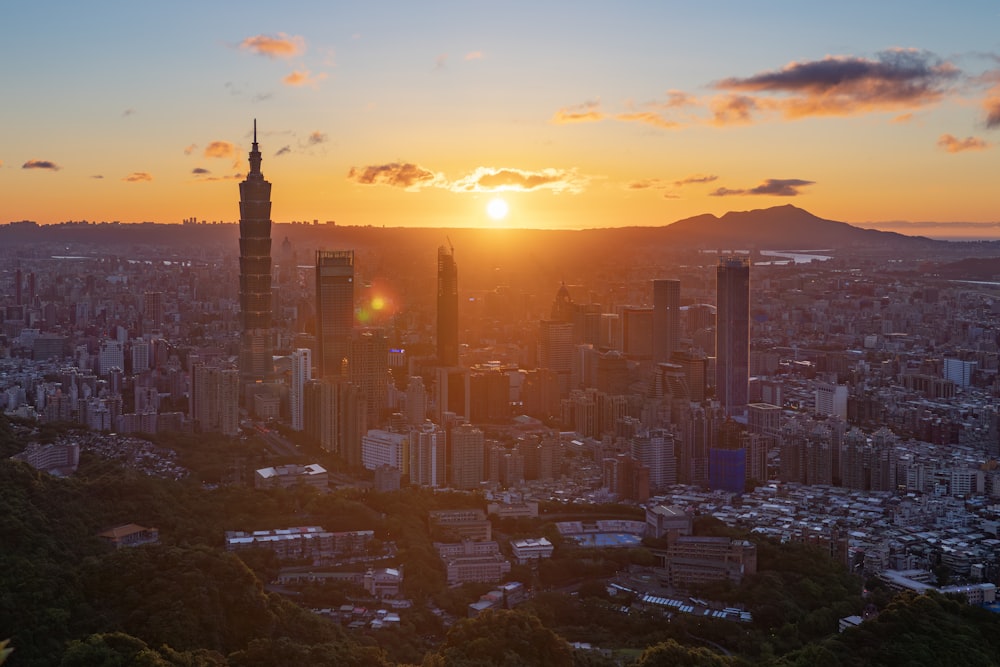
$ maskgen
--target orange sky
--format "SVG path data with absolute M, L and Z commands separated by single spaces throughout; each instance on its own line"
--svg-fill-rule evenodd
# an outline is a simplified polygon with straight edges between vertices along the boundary
M 17 65 L 0 73 L 5 98 L 4 123 L 0 125 L 0 222 L 29 219 L 48 224 L 70 219 L 177 222 L 187 217 L 234 222 L 254 117 L 258 119 L 264 176 L 273 183 L 273 220 L 336 220 L 339 224 L 405 226 L 496 226 L 568 228 L 666 224 L 689 216 L 793 203 L 822 217 L 850 222 L 897 220 L 982 223 L 1000 220 L 997 137 L 1000 126 L 1000 53 L 993 22 L 935 6 L 912 12 L 905 3 L 845 3 L 833 14 L 808 6 L 747 7 L 734 1 L 707 9 L 664 2 L 632 12 L 599 3 L 514 5 L 501 14 L 465 4 L 424 8 L 396 2 L 376 8 L 247 4 L 244 11 L 182 2 L 168 15 L 142 5 L 112 12 L 72 6 L 57 14 L 31 5 L 12 10 L 0 57 Z M 485 206 L 501 196 L 510 208 L 501 221 L 488 217 Z M 978 11 L 996 18 L 996 7 L 984 1 Z M 970 230 L 996 235 L 990 226 Z

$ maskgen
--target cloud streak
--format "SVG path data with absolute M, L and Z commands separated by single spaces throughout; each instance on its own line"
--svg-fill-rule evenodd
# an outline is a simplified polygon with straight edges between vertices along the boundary
M 961 139 L 947 133 L 940 136 L 937 142 L 937 146 L 950 153 L 958 153 L 968 151 L 973 151 L 984 150 L 990 147 L 990 143 L 981 138 L 971 136 Z
M 418 165 L 410 163 L 390 163 L 381 165 L 373 165 L 360 168 L 351 167 L 347 176 L 348 180 L 364 185 L 385 185 L 413 191 L 424 187 L 431 186 L 440 180 L 439 175 Z
M 210 158 L 236 158 L 236 150 L 235 145 L 230 142 L 218 140 L 219 141 L 212 141 L 204 150 L 204 156 Z
M 36 169 L 52 171 L 58 171 L 62 168 L 55 163 L 48 160 L 31 159 L 22 164 L 22 169 Z
M 126 176 L 121 179 L 126 182 L 149 182 L 153 180 L 152 175 L 147 172 L 134 172 Z
M 328 142 L 328 135 L 319 131 L 314 131 L 307 137 L 307 143 L 310 145 L 316 145 Z
M 679 187 L 692 184 L 701 184 L 713 182 L 719 179 L 717 175 L 694 174 L 673 182 L 673 185 Z
M 550 168 L 534 171 L 506 168 L 479 167 L 472 173 L 453 182 L 450 187 L 452 191 L 465 192 L 531 191 L 545 189 L 558 193 L 565 192 L 578 193 L 584 189 L 587 179 L 578 175 L 573 171 Z
M 800 189 L 816 182 L 800 179 L 768 179 L 756 187 L 745 189 L 732 189 L 721 187 L 708 194 L 716 197 L 760 195 L 789 197 L 801 195 Z
M 305 49 L 305 40 L 300 36 L 289 36 L 284 33 L 279 33 L 275 35 L 267 35 L 261 34 L 246 38 L 239 44 L 240 48 L 268 58 L 290 58 L 301 54 Z
M 297 87 L 310 86 L 314 87 L 327 78 L 326 72 L 321 72 L 314 75 L 310 70 L 296 70 L 283 77 L 282 81 L 286 86 Z
M 428 186 L 463 193 L 488 193 L 508 191 L 526 192 L 540 190 L 547 190 L 557 193 L 567 192 L 576 193 L 583 190 L 588 180 L 574 171 L 549 168 L 538 170 L 527 170 L 512 168 L 478 167 L 472 172 L 454 180 L 449 180 L 443 175 L 416 164 L 399 162 L 350 168 L 347 180 L 363 185 L 386 185 L 414 192 Z
M 553 116 L 550 122 L 554 124 L 566 124 L 592 122 L 596 122 L 604 119 L 604 115 L 599 108 L 600 104 L 598 100 L 590 100 L 578 105 L 563 108 L 558 110 Z
M 787 118 L 827 115 L 847 116 L 878 111 L 919 108 L 940 101 L 961 73 L 956 67 L 926 51 L 911 49 L 890 49 L 879 53 L 872 59 L 850 56 L 829 56 L 820 60 L 790 63 L 779 70 L 767 71 L 743 78 L 727 78 L 714 84 L 715 88 L 739 95 L 767 95 L 772 104 L 758 105 L 777 109 Z M 748 121 L 747 114 L 736 114 L 736 121 Z M 757 103 L 762 98 L 748 97 Z

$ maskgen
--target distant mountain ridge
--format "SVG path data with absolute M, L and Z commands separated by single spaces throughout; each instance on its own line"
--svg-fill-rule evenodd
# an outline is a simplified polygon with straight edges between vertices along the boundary
M 726 213 L 721 218 L 710 214 L 704 214 L 674 222 L 664 228 L 665 233 L 677 242 L 723 249 L 753 248 L 764 249 L 838 249 L 862 246 L 899 244 L 914 245 L 932 245 L 942 243 L 922 236 L 908 236 L 898 233 L 859 228 L 847 223 L 824 219 L 792 204 L 764 209 Z
M 391 239 L 392 244 L 424 243 L 430 238 L 436 247 L 448 236 L 459 246 L 476 246 L 484 243 L 495 250 L 504 237 L 525 247 L 545 248 L 562 253 L 581 246 L 606 247 L 610 243 L 620 249 L 653 250 L 744 249 L 803 250 L 811 249 L 926 252 L 944 249 L 957 244 L 923 237 L 856 227 L 847 223 L 824 219 L 791 204 L 771 208 L 729 212 L 720 217 L 710 214 L 703 214 L 660 226 L 607 227 L 580 230 L 386 227 L 342 225 L 316 225 L 275 223 L 271 236 L 279 243 L 286 235 L 293 242 L 322 240 L 362 246 L 383 244 Z M 238 224 L 94 223 L 62 223 L 48 226 L 22 222 L 0 225 L 0 243 L 71 242 L 108 246 L 116 244 L 154 245 L 162 248 L 236 243 L 239 233 Z

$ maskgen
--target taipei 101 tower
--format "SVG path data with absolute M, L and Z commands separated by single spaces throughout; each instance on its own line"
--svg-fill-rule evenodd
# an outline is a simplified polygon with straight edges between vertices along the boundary
M 262 160 L 257 141 L 255 119 L 254 124 L 254 138 L 249 158 L 250 168 L 246 178 L 240 185 L 240 282 L 241 334 L 239 367 L 242 396 L 246 396 L 247 385 L 269 381 L 273 371 L 271 338 L 272 330 L 271 255 L 270 183 L 264 179 L 260 169 Z

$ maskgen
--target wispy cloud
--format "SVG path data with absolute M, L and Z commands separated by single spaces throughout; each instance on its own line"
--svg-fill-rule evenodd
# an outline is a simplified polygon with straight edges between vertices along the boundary
M 448 54 L 439 54 L 435 59 L 434 70 L 442 70 L 446 69 L 447 65 L 448 58 Z
M 712 99 L 709 104 L 712 115 L 712 124 L 719 125 L 746 124 L 753 121 L 752 113 L 760 107 L 759 101 L 751 96 L 731 94 L 729 95 L 717 96 Z
M 823 115 L 852 115 L 886 110 L 919 108 L 940 101 L 961 72 L 953 65 L 926 51 L 896 48 L 880 52 L 872 59 L 853 56 L 829 56 L 820 60 L 791 63 L 778 70 L 764 72 L 744 78 L 735 77 L 716 82 L 715 88 L 739 94 L 768 95 L 773 104 L 765 106 L 778 109 L 787 119 Z M 745 120 L 746 116 L 737 116 L 736 120 Z
M 815 183 L 812 181 L 798 179 L 769 179 L 755 187 L 747 189 L 732 189 L 721 187 L 708 194 L 715 197 L 756 195 L 779 196 L 788 197 L 801 195 L 800 189 Z
M 31 159 L 22 164 L 22 169 L 37 169 L 53 171 L 57 171 L 61 169 L 61 167 L 55 163 L 48 160 Z
M 484 58 L 484 55 L 482 51 L 473 51 L 468 53 L 464 56 L 464 60 L 467 61 L 479 60 Z
M 309 145 L 316 145 L 328 142 L 328 135 L 319 131 L 312 131 L 306 140 Z
M 152 175 L 147 172 L 134 172 L 126 176 L 121 179 L 126 182 L 149 182 L 153 180 Z
M 550 168 L 535 171 L 509 168 L 480 167 L 470 174 L 452 182 L 449 189 L 453 191 L 474 192 L 523 191 L 546 189 L 556 192 L 566 192 L 577 193 L 583 191 L 588 179 L 579 175 L 575 171 Z
M 321 72 L 314 74 L 309 70 L 296 70 L 285 76 L 281 81 L 286 85 L 294 87 L 309 86 L 314 87 L 327 78 L 326 72 Z
M 93 179 L 97 179 L 99 180 L 104 178 L 104 176 L 100 174 L 95 174 L 97 175 L 93 175 L 89 178 Z
M 236 158 L 236 148 L 231 142 L 218 140 L 210 143 L 204 150 L 204 156 L 210 158 Z
M 451 181 L 442 174 L 412 163 L 390 163 L 386 164 L 351 168 L 347 176 L 348 180 L 365 185 L 386 185 L 413 191 L 428 187 L 439 188 L 462 193 L 487 193 L 507 191 L 522 191 L 549 190 L 556 193 L 567 192 L 575 193 L 583 190 L 588 180 L 574 171 L 551 168 L 536 170 L 527 170 L 512 168 L 479 167 L 470 173 Z
M 604 114 L 599 110 L 600 104 L 599 100 L 590 100 L 581 104 L 560 109 L 556 112 L 550 122 L 556 124 L 563 124 L 587 122 L 596 122 L 604 119 Z
M 277 151 L 276 150 L 275 156 L 279 156 L 287 154 L 291 152 L 291 148 L 290 145 L 285 145 Z
M 990 143 L 981 138 L 971 136 L 961 139 L 947 133 L 940 136 L 937 142 L 937 146 L 950 153 L 956 153 L 968 151 L 973 151 L 984 150 L 990 147 Z
M 636 122 L 664 129 L 671 129 L 679 127 L 680 123 L 663 117 L 662 115 L 653 111 L 640 111 L 638 112 L 619 113 L 614 117 L 618 120 L 628 122 Z
M 431 186 L 440 180 L 441 176 L 416 164 L 408 163 L 391 163 L 380 165 L 373 165 L 359 168 L 353 167 L 349 170 L 347 177 L 350 181 L 365 185 L 384 185 L 402 188 L 408 190 L 417 190 L 423 187 Z
M 133 108 L 128 108 L 123 111 L 122 115 L 123 117 L 127 117 L 135 114 L 136 110 Z
M 692 184 L 701 184 L 713 182 L 719 179 L 717 175 L 694 174 L 673 182 L 673 185 L 679 187 Z
M 1000 70 L 992 70 L 983 75 L 983 80 L 994 84 L 988 89 L 982 104 L 983 109 L 985 113 L 985 124 L 988 129 L 993 129 L 1000 128 Z
M 284 33 L 279 33 L 275 35 L 266 35 L 262 34 L 246 38 L 238 45 L 243 49 L 270 58 L 290 58 L 301 54 L 305 49 L 305 39 L 300 36 L 289 36 Z
M 628 190 L 635 191 L 650 190 L 659 191 L 664 199 L 680 199 L 681 197 L 679 193 L 673 191 L 671 188 L 681 182 L 677 181 L 673 182 L 657 178 L 651 178 L 649 179 L 643 179 L 629 182 L 624 186 Z
M 197 145 L 195 144 L 191 144 L 186 147 L 185 146 L 184 151 L 183 151 L 185 155 L 190 155 L 197 149 Z
M 209 169 L 198 167 L 195 168 L 190 172 L 194 175 L 206 175 L 211 173 Z

